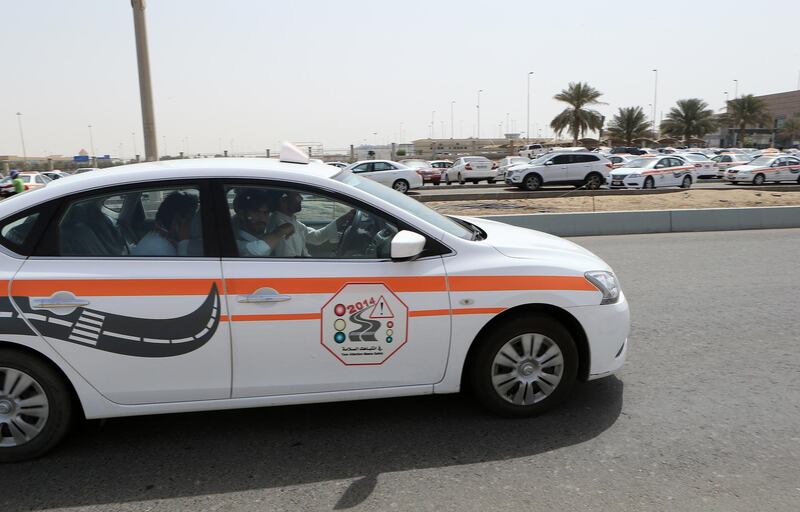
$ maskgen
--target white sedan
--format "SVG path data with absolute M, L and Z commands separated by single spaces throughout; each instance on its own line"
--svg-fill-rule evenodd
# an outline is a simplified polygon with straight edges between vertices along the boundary
M 696 179 L 693 165 L 675 155 L 667 156 L 645 156 L 637 158 L 619 168 L 612 170 L 608 178 L 608 188 L 634 188 L 649 189 L 661 187 L 679 186 L 683 188 L 689 188 Z
M 540 414 L 568 397 L 574 382 L 607 376 L 622 367 L 628 346 L 629 306 L 612 269 L 599 257 L 571 242 L 542 233 L 487 220 L 444 217 L 419 202 L 350 171 L 308 162 L 295 155 L 281 161 L 251 158 L 180 160 L 145 163 L 86 173 L 0 203 L 0 269 L 6 281 L 0 309 L 0 463 L 40 456 L 62 440 L 75 417 L 101 418 L 459 392 L 465 382 L 485 408 L 508 417 Z
M 390 187 L 404 194 L 413 189 L 419 188 L 423 186 L 423 177 L 414 169 L 406 166 L 400 163 L 388 160 L 367 160 L 363 161 L 358 161 L 344 168 L 356 174 L 373 180 L 377 182 Z
M 498 178 L 497 164 L 485 157 L 481 156 L 465 156 L 457 159 L 450 168 L 446 169 L 442 174 L 442 178 L 448 185 L 455 181 L 461 184 L 468 182 L 477 183 L 484 180 L 491 184 L 495 182 Z
M 681 154 L 673 154 L 673 156 L 679 156 L 684 160 L 691 164 L 695 167 L 695 178 L 702 178 L 717 177 L 717 167 L 714 161 L 709 158 L 705 155 L 700 153 L 685 153 Z
M 746 164 L 752 160 L 752 158 L 743 153 L 723 153 L 712 158 L 712 160 L 716 163 L 717 171 L 717 177 L 725 179 L 727 169 L 733 167 Z
M 726 180 L 734 184 L 743 183 L 749 183 L 753 185 L 762 185 L 768 181 L 777 183 L 782 182 L 796 182 L 800 184 L 800 159 L 796 157 L 782 154 L 760 156 L 746 164 L 728 168 L 726 172 Z

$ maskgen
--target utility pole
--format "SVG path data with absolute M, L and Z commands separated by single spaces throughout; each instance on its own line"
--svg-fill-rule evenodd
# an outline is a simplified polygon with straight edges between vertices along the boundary
M 454 139 L 454 104 L 457 103 L 453 100 L 452 102 L 451 100 L 451 139 Z
M 431 129 L 431 137 L 432 139 L 435 138 L 435 115 L 436 111 L 434 110 L 433 110 L 431 116 L 432 114 Z
M 735 85 L 735 89 L 734 96 L 735 99 L 738 99 L 738 79 L 734 79 L 733 81 Z
M 529 144 L 530 140 L 530 116 L 531 118 L 530 110 L 531 112 L 530 105 L 531 76 L 533 76 L 534 72 L 528 72 L 527 79 L 527 115 L 526 136 L 526 140 Z
M 92 125 L 90 124 L 88 125 L 90 140 L 90 146 L 92 158 L 96 156 L 93 141 Z
M 476 138 L 480 140 L 480 95 L 483 90 L 478 90 L 477 95 L 477 102 L 476 106 L 477 114 L 477 122 L 476 131 L 477 135 Z
M 18 120 L 18 124 L 20 135 L 22 147 L 23 155 L 23 159 L 26 160 L 27 158 L 26 148 L 24 139 L 24 135 L 21 118 L 23 114 L 21 112 L 17 112 L 16 115 Z
M 145 16 L 145 0 L 130 0 L 133 11 L 137 56 L 141 107 L 142 111 L 143 131 L 145 146 L 145 160 L 150 161 L 158 161 L 158 152 L 151 83 Z
M 653 122 L 653 139 L 657 138 L 656 137 L 657 129 L 657 121 L 656 117 L 657 101 L 658 79 L 658 70 L 656 69 L 651 70 L 655 73 L 654 99 L 653 102 L 653 112 L 652 116 Z

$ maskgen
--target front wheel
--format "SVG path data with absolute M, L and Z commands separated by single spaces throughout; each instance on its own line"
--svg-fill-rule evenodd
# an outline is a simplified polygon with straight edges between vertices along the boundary
M 643 187 L 645 189 L 653 189 L 655 188 L 654 183 L 654 179 L 651 177 L 647 177 L 644 182 Z
M 765 176 L 762 174 L 757 174 L 753 179 L 752 184 L 758 186 L 760 186 L 764 184 L 765 180 Z
M 465 184 L 465 181 L 460 172 L 458 175 L 458 181 L 461 185 Z
M 397 191 L 401 193 L 405 194 L 409 191 L 409 186 L 408 182 L 402 179 L 398 179 L 393 183 L 392 188 Z
M 578 356 L 574 340 L 564 326 L 549 317 L 535 315 L 515 318 L 496 327 L 480 343 L 470 368 L 470 382 L 477 398 L 486 408 L 501 415 L 521 417 L 534 415 L 546 411 L 566 398 L 576 379 L 578 363 Z
M 60 376 L 50 367 L 37 358 L 12 349 L 0 349 L 0 462 L 11 462 L 35 458 L 45 453 L 57 445 L 67 432 L 72 420 L 72 400 L 66 384 Z
M 686 189 L 690 188 L 692 184 L 692 179 L 688 176 L 684 176 L 684 177 L 680 186 L 682 188 Z
M 542 183 L 541 178 L 535 174 L 531 174 L 526 176 L 523 180 L 523 185 L 526 190 L 530 191 L 534 191 L 540 188 Z

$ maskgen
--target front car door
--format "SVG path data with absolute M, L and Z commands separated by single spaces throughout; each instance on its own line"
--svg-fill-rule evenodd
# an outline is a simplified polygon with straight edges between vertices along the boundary
M 443 378 L 449 349 L 450 327 L 450 307 L 442 258 L 435 254 L 412 261 L 396 262 L 389 258 L 389 243 L 398 229 L 409 229 L 393 218 L 360 202 L 298 184 L 252 182 L 219 182 L 216 189 L 221 207 L 228 210 L 229 220 L 220 219 L 225 253 L 222 264 L 231 318 L 233 345 L 233 397 L 250 397 L 367 389 L 432 384 Z M 249 190 L 280 198 L 264 232 L 288 222 L 294 225 L 295 233 L 271 246 L 267 254 L 249 252 L 241 242 L 263 228 L 251 224 L 243 232 L 241 226 L 248 213 L 241 208 L 233 208 L 237 197 Z M 281 201 L 297 195 L 291 201 L 293 208 L 286 209 Z
M 546 174 L 545 181 L 556 182 L 563 182 L 568 180 L 568 171 L 573 155 L 567 154 L 559 154 L 550 159 L 551 164 L 546 166 Z
M 59 200 L 56 212 L 32 257 L 26 260 L 10 285 L 12 299 L 32 328 L 95 388 L 108 399 L 119 404 L 137 404 L 229 398 L 230 394 L 230 340 L 215 234 L 207 229 L 212 219 L 207 185 L 202 182 L 184 181 L 147 186 L 139 185 L 96 190 Z
M 782 181 L 798 181 L 800 178 L 800 159 L 793 157 L 786 157 L 787 165 L 782 172 Z

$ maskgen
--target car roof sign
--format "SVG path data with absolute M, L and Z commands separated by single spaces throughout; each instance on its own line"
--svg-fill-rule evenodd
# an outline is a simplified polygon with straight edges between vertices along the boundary
M 280 161 L 286 163 L 309 164 L 309 155 L 293 144 L 289 142 L 283 142 L 280 153 Z

